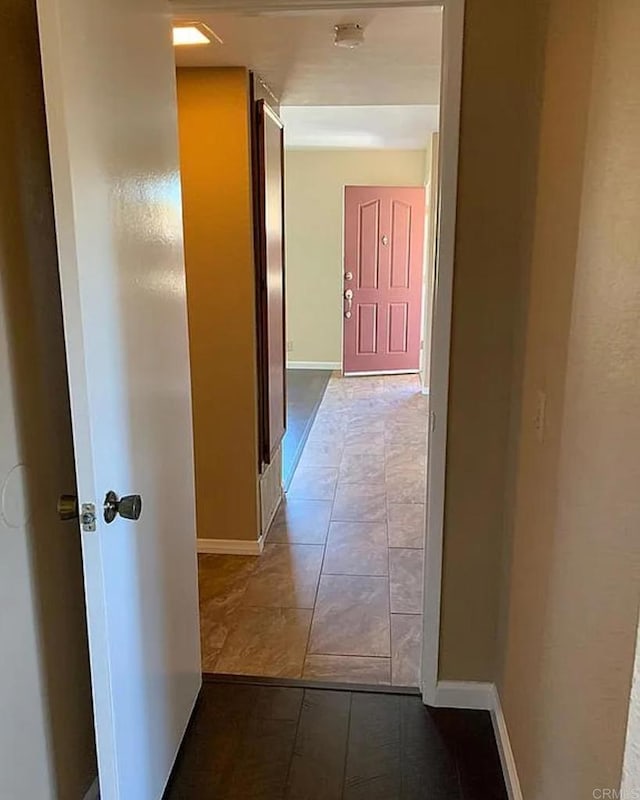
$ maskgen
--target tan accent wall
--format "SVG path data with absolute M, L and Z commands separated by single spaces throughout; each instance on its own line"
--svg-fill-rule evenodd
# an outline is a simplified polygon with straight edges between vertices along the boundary
M 79 528 L 76 521 L 60 523 L 55 510 L 59 493 L 75 493 L 75 477 L 51 184 L 35 3 L 26 0 L 9 0 L 2 5 L 0 32 L 2 113 L 0 117 L 0 739 L 0 797 L 7 800 L 82 798 L 97 774 Z M 9 474 L 22 475 L 21 479 L 5 482 Z
M 342 363 L 343 223 L 343 190 L 345 185 L 425 185 L 425 151 L 287 149 L 285 156 L 285 173 L 287 316 L 287 339 L 293 346 L 287 355 L 289 361 Z
M 552 0 L 548 33 L 537 183 L 538 187 L 526 333 L 522 399 L 515 464 L 517 469 L 506 621 L 499 688 L 526 800 L 594 798 L 594 789 L 619 790 L 640 593 L 640 81 L 640 6 L 636 0 Z M 540 391 L 546 395 L 546 423 L 543 437 L 534 427 Z
M 250 149 L 248 72 L 242 68 L 180 68 L 177 72 L 178 109 L 183 200 L 194 425 L 198 538 L 212 539 L 258 539 L 260 527 L 257 479 L 257 403 L 255 306 Z

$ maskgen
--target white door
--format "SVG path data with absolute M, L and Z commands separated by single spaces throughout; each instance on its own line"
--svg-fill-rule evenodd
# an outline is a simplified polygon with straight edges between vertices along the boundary
M 195 516 L 190 387 L 173 55 L 168 10 L 161 0 L 38 0 L 38 7 L 60 267 L 79 500 L 96 505 L 96 530 L 81 533 L 100 784 L 102 800 L 158 800 L 161 796 L 200 686 Z M 138 522 L 118 517 L 107 525 L 101 509 L 109 489 L 120 495 L 140 493 L 144 507 Z

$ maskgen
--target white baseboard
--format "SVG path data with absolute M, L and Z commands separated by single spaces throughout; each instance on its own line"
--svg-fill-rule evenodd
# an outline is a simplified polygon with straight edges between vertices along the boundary
M 438 681 L 435 692 L 434 705 L 438 707 L 484 710 L 491 711 L 493 708 L 495 687 L 493 683 L 453 681 Z
M 305 369 L 328 370 L 340 370 L 342 366 L 341 362 L 292 361 L 287 361 L 287 369 L 298 369 L 302 370 Z
M 396 375 L 419 374 L 419 369 L 402 369 L 400 370 L 389 370 L 369 371 L 347 372 L 343 373 L 345 377 L 356 377 L 379 376 Z
M 422 395 L 429 396 L 430 394 L 430 388 L 428 387 L 422 387 L 421 392 Z
M 82 800 L 99 800 L 100 796 L 99 789 L 99 781 L 97 775 L 96 777 L 87 791 L 84 796 Z
M 494 699 L 491 713 L 494 733 L 499 753 L 509 800 L 524 800 L 517 771 L 515 760 L 511 746 L 506 723 L 502 709 L 498 691 L 494 684 L 493 689 Z
M 282 483 L 280 483 L 280 492 L 278 500 L 271 512 L 264 529 L 263 536 L 260 538 L 265 539 L 269 532 L 275 518 L 278 512 L 281 507 L 285 495 L 284 490 Z
M 438 681 L 435 692 L 434 705 L 440 707 L 481 710 L 486 710 L 491 713 L 492 723 L 509 800 L 523 800 L 517 769 L 497 688 L 494 683 L 450 681 Z
M 197 539 L 197 552 L 205 554 L 253 555 L 260 555 L 264 547 L 264 535 L 262 535 L 256 540 L 237 540 L 215 539 Z

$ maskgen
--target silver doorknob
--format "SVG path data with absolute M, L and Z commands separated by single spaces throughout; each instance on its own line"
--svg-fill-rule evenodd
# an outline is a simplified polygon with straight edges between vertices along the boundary
M 123 518 L 133 520 L 139 520 L 142 510 L 142 499 L 140 495 L 136 494 L 124 496 L 120 500 L 114 491 L 109 491 L 106 495 L 103 508 L 105 522 L 111 523 L 118 514 Z

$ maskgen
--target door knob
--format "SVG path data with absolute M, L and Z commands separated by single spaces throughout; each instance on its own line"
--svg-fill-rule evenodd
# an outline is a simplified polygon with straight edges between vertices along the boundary
M 347 271 L 344 276 L 345 280 L 347 281 L 351 281 L 353 278 L 353 274 L 351 271 Z
M 137 494 L 124 496 L 120 500 L 114 491 L 109 491 L 105 497 L 104 506 L 104 518 L 107 523 L 111 523 L 118 514 L 123 518 L 133 520 L 139 520 L 142 510 L 142 500 L 141 496 Z
M 354 293 L 352 289 L 347 289 L 344 293 L 344 297 L 347 302 L 347 307 L 344 313 L 345 318 L 350 319 L 352 315 L 352 306 Z
M 75 519 L 79 517 L 78 502 L 77 495 L 63 494 L 59 496 L 57 503 L 57 513 L 60 520 L 65 521 Z

